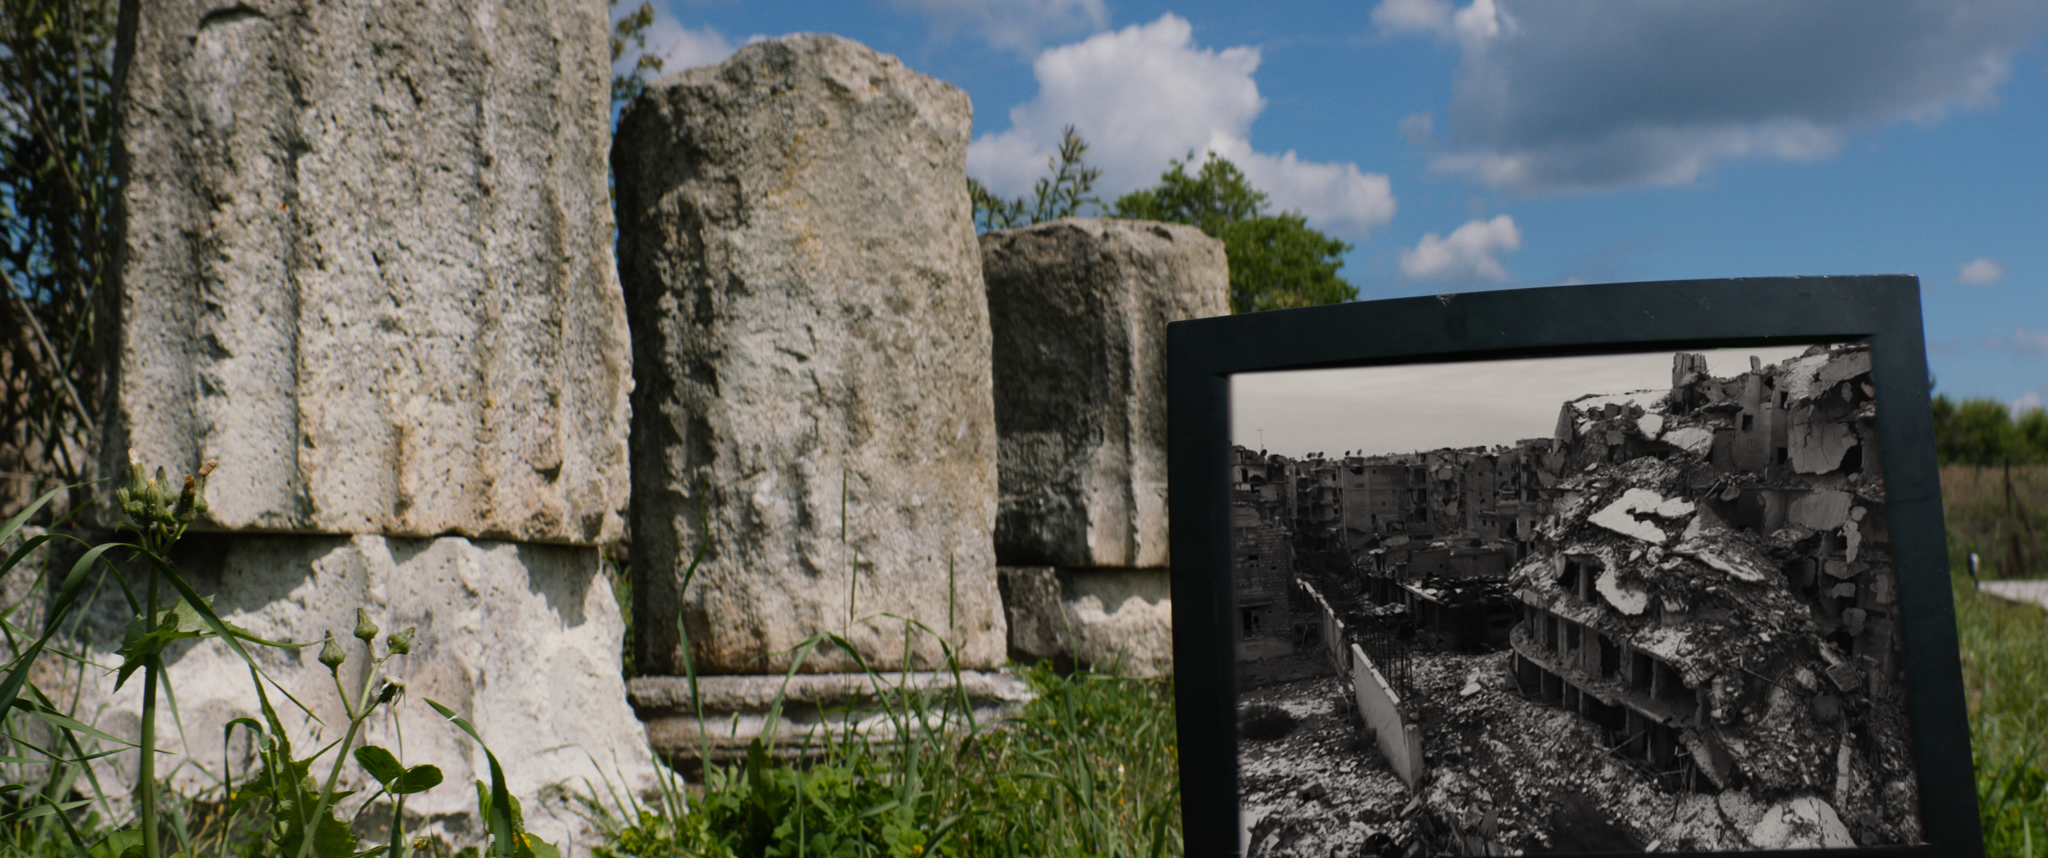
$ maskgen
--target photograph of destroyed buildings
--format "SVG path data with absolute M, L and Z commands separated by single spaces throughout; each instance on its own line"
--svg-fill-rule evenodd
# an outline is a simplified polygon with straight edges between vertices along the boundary
M 1236 636 L 1240 839 L 1247 856 L 1741 850 L 1919 844 L 1916 780 L 1905 714 L 1896 600 L 1867 345 L 1840 344 L 1241 374 L 1231 377 L 1231 497 Z

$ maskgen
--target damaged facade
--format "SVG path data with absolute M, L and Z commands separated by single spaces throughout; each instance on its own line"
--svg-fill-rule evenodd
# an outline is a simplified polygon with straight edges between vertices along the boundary
M 1293 494 L 1282 497 L 1285 480 L 1267 479 L 1269 471 L 1281 475 L 1292 465 L 1281 457 L 1267 457 L 1239 446 L 1232 451 L 1233 506 L 1232 510 L 1233 580 L 1236 595 L 1238 640 L 1255 638 L 1273 629 L 1275 606 L 1288 597 L 1289 585 L 1294 568 L 1294 548 L 1285 516 Z
M 1816 825 L 1837 846 L 1917 843 L 1916 796 L 1903 707 L 1895 582 L 1891 567 L 1867 347 L 1824 348 L 1725 380 L 1706 375 L 1702 355 L 1677 355 L 1671 390 L 1579 399 L 1563 406 L 1556 441 L 1564 475 L 1555 482 L 1555 510 L 1512 575 L 1523 617 L 1512 633 L 1512 671 L 1522 692 L 1579 714 L 1605 728 L 1623 753 L 1645 764 L 1675 790 L 1741 793 L 1765 804 L 1797 801 L 1816 810 Z

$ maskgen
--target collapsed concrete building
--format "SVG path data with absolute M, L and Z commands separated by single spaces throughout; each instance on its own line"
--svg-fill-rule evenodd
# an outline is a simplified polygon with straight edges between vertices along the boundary
M 1556 481 L 1556 510 L 1512 575 L 1524 617 L 1512 634 L 1512 672 L 1522 692 L 1580 714 L 1608 730 L 1622 752 L 1663 774 L 1672 789 L 1740 794 L 1762 803 L 1802 802 L 1831 843 L 1917 843 L 1916 795 L 1903 706 L 1895 580 L 1891 566 L 1867 346 L 1813 348 L 1804 356 L 1723 380 L 1707 375 L 1701 355 L 1678 355 L 1671 390 L 1579 399 L 1563 406 L 1556 441 L 1565 475 Z

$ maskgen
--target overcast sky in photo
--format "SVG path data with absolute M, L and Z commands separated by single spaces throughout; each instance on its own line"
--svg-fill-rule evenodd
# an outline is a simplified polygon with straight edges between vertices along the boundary
M 1645 353 L 1238 374 L 1231 377 L 1232 443 L 1298 458 L 1318 451 L 1332 458 L 1359 451 L 1369 455 L 1512 443 L 1522 439 L 1553 436 L 1562 404 L 1584 396 L 1670 389 L 1674 352 Z M 1751 355 L 1768 365 L 1801 355 L 1807 346 L 1704 350 L 1712 375 L 1725 379 L 1749 371 Z
M 747 41 L 806 30 L 852 37 L 968 92 L 977 110 L 968 171 L 1002 194 L 1027 194 L 1069 123 L 1089 142 L 1103 197 L 1155 184 L 1170 158 L 1208 150 L 1230 157 L 1278 206 L 1355 245 L 1342 272 L 1369 299 L 1575 283 L 1760 276 L 1908 273 L 1920 276 L 1931 368 L 1940 392 L 2033 406 L 2048 395 L 2048 249 L 2041 211 L 2048 195 L 2048 4 L 2035 0 L 1731 0 L 1717 3 L 1440 0 L 1269 3 L 1106 0 L 659 0 L 651 47 L 672 71 L 721 60 Z

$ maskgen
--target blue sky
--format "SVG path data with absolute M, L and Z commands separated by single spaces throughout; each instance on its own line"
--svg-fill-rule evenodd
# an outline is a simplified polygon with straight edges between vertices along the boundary
M 1907 273 L 1920 275 L 1930 359 L 1938 390 L 1955 397 L 1987 396 L 2026 407 L 2048 395 L 2048 106 L 2048 5 L 2034 0 L 1822 0 L 1701 3 L 1394 0 L 1268 4 L 1115 0 L 659 0 L 651 47 L 671 71 L 721 60 L 749 40 L 811 30 L 851 37 L 968 92 L 977 111 L 969 172 L 1001 193 L 1026 192 L 1069 123 L 1089 141 L 1104 197 L 1155 183 L 1170 156 L 1213 150 L 1235 161 L 1277 205 L 1354 244 L 1342 273 L 1366 299 L 1573 283 L 1745 276 Z

